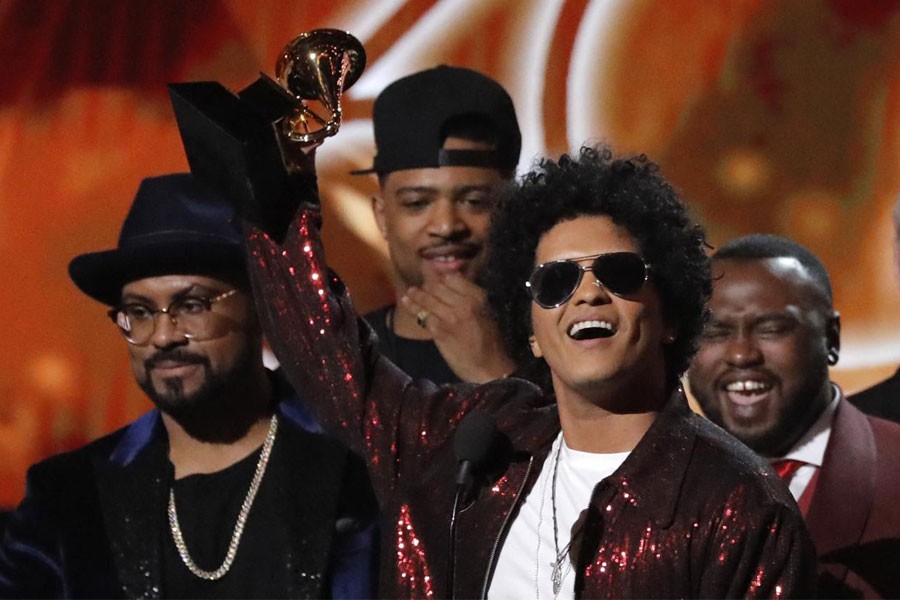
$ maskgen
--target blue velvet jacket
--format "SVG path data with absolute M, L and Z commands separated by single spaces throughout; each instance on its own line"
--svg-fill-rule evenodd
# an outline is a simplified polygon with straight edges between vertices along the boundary
M 166 508 L 171 470 L 167 455 L 168 442 L 158 411 L 154 410 L 122 429 L 77 450 L 52 457 L 31 467 L 28 473 L 26 497 L 11 516 L 0 548 L 0 597 L 119 598 L 159 598 L 166 594 L 161 571 L 163 543 L 169 541 Z M 278 441 L 289 460 L 270 463 L 267 477 L 279 477 L 278 494 L 291 545 L 282 552 L 290 573 L 285 592 L 289 597 L 371 597 L 375 569 L 376 511 L 361 492 L 358 459 L 342 445 L 327 437 L 309 433 L 318 427 L 299 404 L 283 401 L 278 408 L 281 424 Z

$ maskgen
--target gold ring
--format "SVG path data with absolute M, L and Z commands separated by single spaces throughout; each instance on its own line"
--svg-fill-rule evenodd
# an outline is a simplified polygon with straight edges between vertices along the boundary
M 423 309 L 416 313 L 416 322 L 420 328 L 426 328 L 426 320 L 430 313 L 426 310 Z

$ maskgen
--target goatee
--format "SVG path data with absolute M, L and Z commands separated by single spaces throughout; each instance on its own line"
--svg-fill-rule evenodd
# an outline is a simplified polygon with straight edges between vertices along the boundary
M 145 361 L 144 377 L 136 382 L 159 410 L 173 418 L 191 436 L 210 443 L 229 443 L 244 436 L 258 417 L 252 413 L 254 403 L 238 391 L 245 390 L 252 377 L 253 369 L 252 354 L 248 351 L 244 352 L 232 369 L 224 373 L 215 373 L 208 358 L 179 349 L 172 351 L 161 351 Z M 199 365 L 203 372 L 202 381 L 197 389 L 189 393 L 185 392 L 183 379 L 179 377 L 166 378 L 161 383 L 164 389 L 158 389 L 151 380 L 150 374 L 155 364 L 166 360 Z

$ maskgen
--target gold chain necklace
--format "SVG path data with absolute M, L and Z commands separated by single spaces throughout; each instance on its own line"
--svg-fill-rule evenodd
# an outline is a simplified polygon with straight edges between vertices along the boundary
M 186 567 L 197 577 L 208 580 L 218 580 L 228 573 L 235 558 L 248 516 L 261 482 L 275 441 L 278 424 L 277 415 L 272 415 L 267 435 L 247 495 L 244 500 L 234 528 L 231 540 L 223 563 L 215 571 L 206 571 L 197 566 L 190 556 L 179 525 L 174 496 L 174 488 L 170 488 L 168 506 L 168 519 L 173 539 L 179 555 Z

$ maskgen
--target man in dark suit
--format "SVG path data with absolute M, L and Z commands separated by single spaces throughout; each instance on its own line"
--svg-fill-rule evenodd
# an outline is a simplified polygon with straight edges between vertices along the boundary
M 847 399 L 858 408 L 867 414 L 900 423 L 900 368 L 891 377 L 851 396 Z
M 853 395 L 847 399 L 858 408 L 868 414 L 900 423 L 900 368 L 891 377 Z M 898 198 L 893 209 L 894 245 L 895 257 L 900 256 L 900 198 Z
M 263 338 L 245 272 L 241 236 L 234 216 L 224 203 L 188 173 L 145 179 L 122 228 L 118 248 L 76 256 L 68 268 L 75 284 L 89 296 L 112 307 L 108 313 L 126 341 L 135 378 L 156 408 L 126 427 L 80 449 L 47 459 L 29 469 L 26 497 L 11 516 L 0 549 L 0 597 L 371 597 L 373 525 L 377 510 L 361 462 L 342 445 L 321 435 L 288 386 L 262 365 Z
M 713 294 L 709 305 L 711 317 L 688 375 L 691 391 L 708 417 L 768 459 L 785 479 L 804 514 L 818 552 L 820 597 L 900 597 L 900 576 L 897 566 L 900 544 L 900 425 L 864 415 L 846 400 L 840 388 L 829 380 L 828 367 L 838 362 L 840 346 L 840 318 L 833 308 L 830 279 L 822 263 L 808 250 L 786 238 L 767 235 L 753 235 L 727 243 L 713 257 Z

